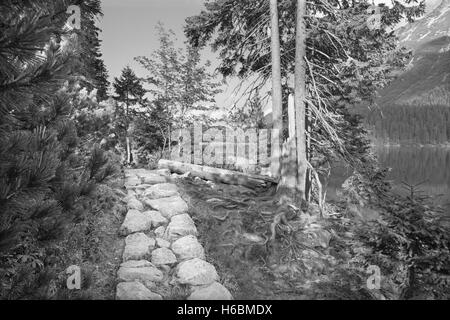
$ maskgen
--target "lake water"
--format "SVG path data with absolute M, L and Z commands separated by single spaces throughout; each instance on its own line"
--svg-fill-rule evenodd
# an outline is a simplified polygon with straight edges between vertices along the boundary
M 442 205 L 450 215 L 450 148 L 446 147 L 435 147 L 431 146 L 421 147 L 399 146 L 391 146 L 389 147 L 374 147 L 381 165 L 392 168 L 388 178 L 393 181 L 393 188 L 395 192 L 403 194 L 407 192 L 402 186 L 402 182 L 406 182 L 411 185 L 418 185 L 417 189 L 424 194 L 432 197 L 435 204 Z M 337 166 L 332 172 L 332 176 L 328 188 L 328 198 L 336 198 L 336 192 L 351 173 L 352 172 L 341 167 Z

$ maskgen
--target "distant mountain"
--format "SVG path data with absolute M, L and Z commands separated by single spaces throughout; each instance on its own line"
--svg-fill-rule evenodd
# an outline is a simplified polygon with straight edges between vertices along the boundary
M 408 66 L 406 71 L 403 73 L 386 88 L 379 91 L 380 97 L 377 102 L 378 105 L 383 106 L 398 104 L 403 105 L 419 105 L 436 104 L 434 100 L 450 104 L 450 0 L 442 0 L 440 4 L 420 20 L 402 27 L 396 31 L 402 45 L 413 50 L 414 55 Z
M 405 71 L 398 76 L 389 86 L 379 91 L 379 97 L 376 102 L 379 108 L 369 109 L 365 107 L 358 110 L 365 116 L 366 122 L 374 139 L 380 143 L 447 144 L 450 140 L 450 0 L 442 0 L 440 4 L 433 9 L 424 17 L 414 23 L 403 26 L 396 31 L 402 45 L 413 50 L 413 57 Z
M 418 104 L 423 105 L 448 104 L 450 108 L 450 36 L 444 36 L 426 43 L 417 48 L 414 53 L 414 57 L 409 64 L 407 70 L 403 73 L 386 88 L 379 92 L 380 97 L 376 103 L 381 106 L 394 105 L 413 105 Z
M 450 36 L 450 0 L 442 0 L 440 4 L 430 12 L 423 18 L 413 23 L 405 25 L 397 30 L 397 34 L 399 37 L 401 43 L 408 48 L 415 49 L 432 40 L 446 36 Z

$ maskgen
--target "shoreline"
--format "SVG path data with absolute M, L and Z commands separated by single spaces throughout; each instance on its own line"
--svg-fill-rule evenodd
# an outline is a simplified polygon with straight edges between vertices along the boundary
M 383 147 L 390 148 L 410 147 L 417 148 L 450 148 L 450 141 L 449 143 L 443 144 L 428 144 L 408 143 L 400 143 L 396 144 L 388 143 L 372 143 L 371 142 L 370 147 L 375 148 Z

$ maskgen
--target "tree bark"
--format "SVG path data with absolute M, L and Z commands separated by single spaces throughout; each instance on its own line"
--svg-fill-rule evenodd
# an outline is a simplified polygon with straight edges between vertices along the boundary
M 297 15 L 296 38 L 295 71 L 294 99 L 295 99 L 296 128 L 297 148 L 297 189 L 301 195 L 302 199 L 306 200 L 306 195 L 307 161 L 306 136 L 306 114 L 305 110 L 306 86 L 306 81 L 305 62 L 304 58 L 306 54 L 306 46 L 305 42 L 306 38 L 306 31 L 304 23 L 304 17 L 306 13 L 306 0 L 297 0 Z
M 278 180 L 271 177 L 259 175 L 249 174 L 212 167 L 198 165 L 162 159 L 158 163 L 158 168 L 163 169 L 168 169 L 172 172 L 183 174 L 188 172 L 193 176 L 212 181 L 229 184 L 247 186 L 245 187 L 256 188 L 260 187 L 264 188 L 277 184 Z
M 282 148 L 281 178 L 279 184 L 278 189 L 284 189 L 284 192 L 290 194 L 293 199 L 297 197 L 295 193 L 296 193 L 297 181 L 297 168 L 296 135 L 296 124 L 295 109 L 294 100 L 291 93 L 288 98 L 288 109 L 289 131 L 289 136 L 287 140 L 283 143 Z
M 130 165 L 131 165 L 131 154 L 132 150 L 131 149 L 130 138 L 129 129 L 130 125 L 129 108 L 129 99 L 128 92 L 127 90 L 126 97 L 126 139 L 127 159 L 127 164 Z
M 280 42 L 277 0 L 270 0 L 271 28 L 271 47 L 272 69 L 272 116 L 273 130 L 272 132 L 281 136 L 283 132 L 282 111 L 282 95 L 281 72 Z M 273 177 L 280 177 L 281 171 L 281 150 L 279 142 L 276 145 L 272 144 L 271 149 L 272 158 L 271 161 L 271 171 Z M 281 139 L 272 139 L 272 141 L 281 141 Z

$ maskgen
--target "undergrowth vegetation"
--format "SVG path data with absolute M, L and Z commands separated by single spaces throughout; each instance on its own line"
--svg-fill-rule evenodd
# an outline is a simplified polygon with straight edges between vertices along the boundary
M 189 198 L 191 212 L 197 225 L 209 259 L 217 266 L 226 285 L 237 299 L 449 299 L 449 232 L 438 221 L 442 214 L 439 209 L 431 206 L 425 198 L 401 197 L 389 192 L 389 184 L 381 179 L 384 173 L 380 172 L 371 182 L 356 173 L 348 182 L 342 201 L 327 203 L 324 207 L 324 218 L 320 218 L 319 207 L 313 203 L 302 209 L 275 203 L 272 197 L 274 190 L 256 191 L 241 187 L 205 182 L 198 179 L 189 179 L 182 183 L 187 193 L 183 196 Z M 369 266 L 376 266 L 380 271 L 380 288 L 368 288 Z M 377 214 L 374 219 L 363 214 L 368 207 L 376 209 Z M 362 205 L 358 207 L 363 217 L 355 215 L 352 204 L 360 201 Z M 365 192 L 372 188 L 382 191 L 379 198 Z M 372 183 L 364 188 L 360 188 L 362 183 Z

